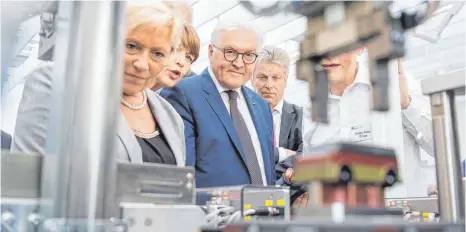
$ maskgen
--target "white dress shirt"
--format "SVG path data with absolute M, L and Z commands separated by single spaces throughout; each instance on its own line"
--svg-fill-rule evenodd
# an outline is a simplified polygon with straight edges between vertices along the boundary
M 380 138 L 373 138 L 371 132 L 373 126 L 378 126 L 371 123 L 387 123 L 387 118 L 379 117 L 374 117 L 371 108 L 371 88 L 367 66 L 360 65 L 357 75 L 353 84 L 346 89 L 341 96 L 329 95 L 328 110 L 328 114 L 329 124 L 320 124 L 311 122 L 309 127 L 305 133 L 303 140 L 303 152 L 305 154 L 314 146 L 326 143 L 337 142 L 341 141 L 368 144 L 372 144 L 374 139 L 380 141 Z M 407 109 L 401 111 L 402 115 L 403 137 L 403 147 L 406 163 L 412 164 L 407 169 L 403 178 L 407 183 L 415 183 L 417 181 L 409 179 L 416 178 L 421 182 L 435 182 L 435 177 L 424 177 L 420 172 L 421 168 L 419 164 L 412 163 L 416 158 L 420 156 L 421 148 L 431 156 L 434 154 L 433 147 L 432 128 L 430 107 L 430 103 L 428 98 L 422 94 L 419 84 L 414 80 L 406 75 L 409 93 L 412 99 Z M 419 194 L 414 192 L 418 191 L 413 187 L 413 190 L 409 190 L 410 195 L 420 196 L 424 195 L 427 187 L 423 189 L 419 189 Z M 387 135 L 386 138 L 389 139 L 400 135 Z M 426 178 L 433 179 L 428 181 Z
M 232 90 L 238 92 L 238 98 L 237 100 L 238 104 L 238 108 L 244 120 L 250 135 L 255 152 L 256 153 L 261 174 L 264 185 L 267 185 L 267 181 L 266 177 L 265 172 L 263 157 L 261 149 L 261 146 L 257 132 L 244 96 L 240 88 L 238 89 Z M 223 87 L 218 81 L 215 76 L 210 67 L 209 66 L 208 70 L 211 77 L 215 85 L 219 92 L 227 110 L 230 114 L 230 110 L 229 97 L 227 91 L 231 90 L 230 89 Z
M 280 162 L 287 158 L 287 156 L 285 148 L 281 147 L 279 147 L 279 145 L 280 139 L 279 141 L 280 136 L 281 120 L 283 108 L 283 98 L 273 109 L 274 130 L 274 136 L 275 144 L 278 148 L 279 154 L 279 162 Z
M 365 129 L 370 129 L 370 124 L 373 119 L 371 113 L 371 89 L 367 67 L 360 67 L 356 77 L 354 83 L 344 90 L 342 96 L 336 96 L 329 93 L 328 113 L 329 124 L 325 124 L 311 123 L 309 130 L 305 133 L 304 140 L 304 147 L 310 148 L 314 145 L 339 141 L 370 143 L 371 138 L 369 134 L 366 138 L 355 138 L 354 133 L 361 127 Z M 428 99 L 421 94 L 419 85 L 409 77 L 407 77 L 409 93 L 412 99 L 407 109 L 402 110 L 402 119 L 404 132 L 411 134 L 411 136 L 427 153 L 433 156 L 433 150 L 432 129 L 430 113 L 430 105 Z

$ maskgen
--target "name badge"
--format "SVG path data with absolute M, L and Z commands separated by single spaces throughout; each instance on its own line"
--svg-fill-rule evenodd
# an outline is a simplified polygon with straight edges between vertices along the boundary
M 363 125 L 353 126 L 350 129 L 351 142 L 359 142 L 373 139 L 372 131 L 372 127 L 371 123 L 368 123 Z

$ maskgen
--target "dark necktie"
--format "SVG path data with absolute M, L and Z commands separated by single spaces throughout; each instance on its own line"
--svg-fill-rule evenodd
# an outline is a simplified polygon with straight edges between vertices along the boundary
M 251 179 L 252 184 L 259 185 L 263 185 L 262 177 L 257 157 L 252 141 L 251 137 L 248 130 L 245 122 L 238 108 L 237 102 L 238 94 L 236 91 L 227 91 L 229 98 L 230 109 L 230 113 L 234 123 L 237 133 L 242 145 L 243 150 L 246 155 L 246 163 Z

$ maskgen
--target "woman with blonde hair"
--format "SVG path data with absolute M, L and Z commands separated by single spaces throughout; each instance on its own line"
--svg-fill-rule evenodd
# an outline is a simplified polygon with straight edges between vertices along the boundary
M 180 35 L 182 31 L 182 20 L 174 16 L 171 9 L 163 3 L 157 2 L 146 4 L 133 3 L 129 2 L 126 11 L 127 23 L 126 38 L 124 50 L 124 70 L 121 100 L 121 110 L 117 120 L 116 150 L 118 159 L 136 163 L 148 162 L 168 164 L 180 166 L 185 166 L 185 152 L 184 129 L 182 119 L 169 103 L 151 91 L 146 89 L 150 82 L 165 87 L 170 87 L 172 83 L 168 83 L 163 79 L 157 79 L 158 75 L 164 68 L 170 57 L 180 44 Z M 50 106 L 46 103 L 50 101 L 52 94 L 52 81 L 53 65 L 48 65 L 40 68 L 29 75 L 24 87 L 26 95 L 36 96 L 33 98 L 23 97 L 19 107 L 15 135 L 12 149 L 16 151 L 44 154 L 44 149 L 48 125 Z
M 182 21 L 163 9 L 146 5 L 129 5 L 127 11 L 127 34 L 124 57 L 124 72 L 121 102 L 121 111 L 123 117 L 119 117 L 118 130 L 118 137 L 120 141 L 117 145 L 119 158 L 133 162 L 149 162 L 185 166 L 185 152 L 184 129 L 182 119 L 169 103 L 151 91 L 146 89 L 151 82 L 163 87 L 171 87 L 172 83 L 168 79 L 158 78 L 159 74 L 167 64 L 173 52 L 179 47 L 182 28 Z

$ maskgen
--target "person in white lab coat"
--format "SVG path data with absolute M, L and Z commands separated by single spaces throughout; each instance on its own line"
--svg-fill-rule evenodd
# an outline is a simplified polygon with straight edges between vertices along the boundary
M 371 89 L 369 73 L 367 65 L 358 62 L 358 58 L 365 50 L 361 48 L 333 58 L 324 59 L 321 64 L 327 71 L 329 83 L 329 93 L 328 112 L 329 124 L 321 124 L 312 122 L 309 129 L 304 136 L 304 154 L 311 148 L 316 145 L 331 142 L 343 141 L 352 142 L 369 142 L 373 139 L 371 127 Z M 433 144 L 430 105 L 427 97 L 422 95 L 419 84 L 414 80 L 405 74 L 401 60 L 398 58 L 398 67 L 400 94 L 400 102 L 404 135 L 404 148 L 406 154 L 415 154 L 419 155 L 419 146 L 426 151 L 429 155 L 433 156 Z M 366 136 L 354 136 L 361 133 Z
M 370 144 L 378 138 L 373 138 L 372 131 L 372 123 L 390 123 L 384 119 L 372 119 L 371 108 L 372 98 L 369 71 L 367 65 L 358 61 L 358 56 L 362 55 L 364 47 L 333 58 L 324 59 L 321 64 L 327 71 L 329 83 L 329 91 L 328 114 L 329 124 L 322 124 L 311 122 L 309 128 L 305 128 L 303 139 L 303 152 L 304 156 L 312 147 L 320 144 L 343 141 L 349 142 Z M 420 172 L 422 169 L 420 159 L 421 149 L 431 156 L 434 156 L 430 103 L 427 96 L 422 95 L 420 85 L 404 72 L 402 61 L 398 58 L 398 70 L 400 93 L 400 99 L 403 133 L 405 163 L 409 164 L 408 169 L 405 173 L 406 181 L 419 183 L 426 186 L 423 190 L 417 190 L 415 186 L 410 192 L 415 195 L 425 194 L 425 190 L 429 184 L 435 183 L 435 176 L 424 177 Z M 387 135 L 388 139 L 393 138 L 398 135 Z M 420 179 L 407 180 L 407 179 L 418 178 Z

